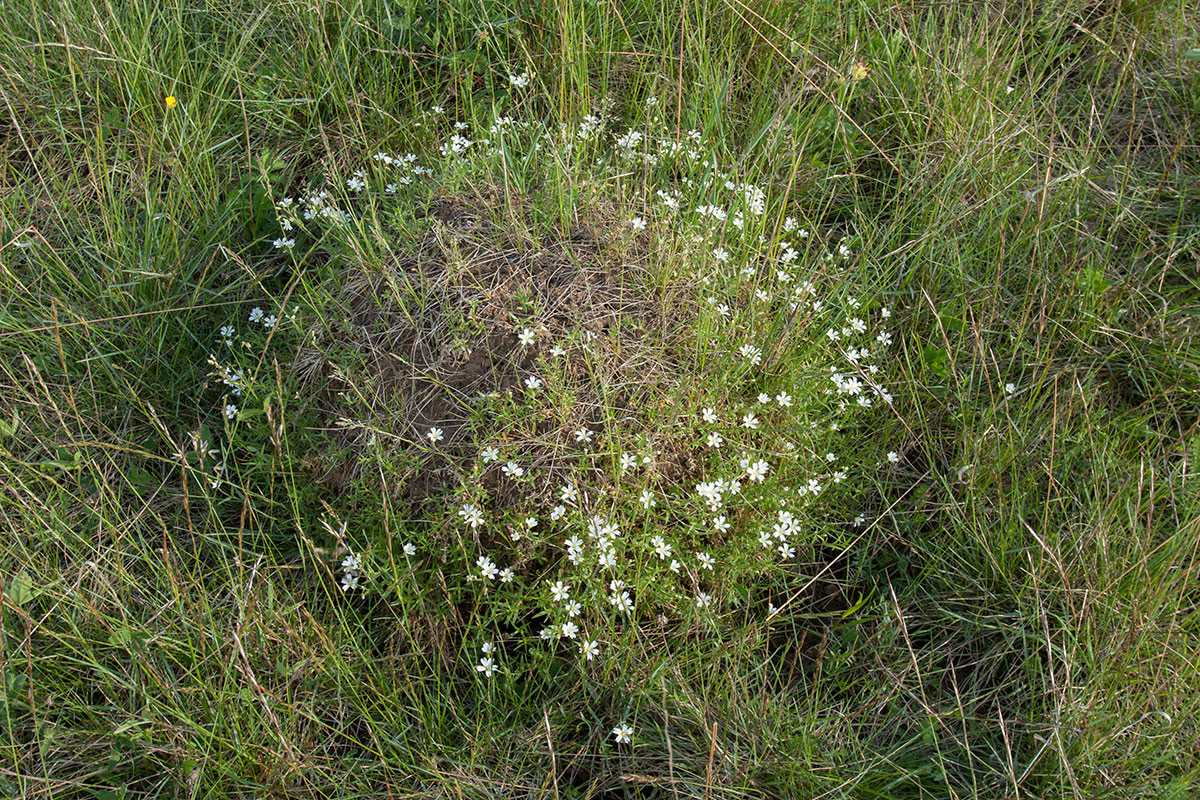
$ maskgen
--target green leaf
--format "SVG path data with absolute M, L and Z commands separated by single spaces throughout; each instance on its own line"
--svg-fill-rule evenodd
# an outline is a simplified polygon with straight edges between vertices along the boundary
M 1101 270 L 1094 267 L 1087 267 L 1077 274 L 1075 281 L 1077 286 L 1093 295 L 1100 295 L 1113 285 L 1111 281 L 1107 280 L 1104 276 Z
M 927 368 L 939 376 L 944 378 L 948 376 L 948 370 L 946 366 L 948 359 L 948 355 L 945 349 L 927 345 L 922 352 L 922 358 Z
M 6 438 L 14 435 L 19 425 L 19 419 L 17 411 L 14 409 L 12 416 L 11 422 L 0 419 L 0 437 Z
M 1192 60 L 1200 60 L 1200 48 L 1195 48 L 1187 51 L 1183 54 L 1184 58 Z
M 11 602 L 22 608 L 36 596 L 31 578 L 27 572 L 22 572 L 9 580 L 5 588 L 5 593 Z

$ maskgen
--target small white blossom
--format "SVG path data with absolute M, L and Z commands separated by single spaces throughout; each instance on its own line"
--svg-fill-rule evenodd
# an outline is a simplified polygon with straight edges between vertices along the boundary
M 476 564 L 479 568 L 483 577 L 489 580 L 497 576 L 499 569 L 491 559 L 485 556 L 481 556 L 477 559 Z
M 463 505 L 458 513 L 463 519 L 465 523 L 473 529 L 478 528 L 483 522 L 483 516 L 482 512 L 476 505 L 468 503 Z

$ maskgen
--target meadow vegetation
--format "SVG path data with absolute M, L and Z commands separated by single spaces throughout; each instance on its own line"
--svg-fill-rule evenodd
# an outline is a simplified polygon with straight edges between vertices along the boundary
M 313 0 L 120 3 L 33 0 L 0 13 L 0 796 L 60 798 L 422 797 L 687 798 L 1188 798 L 1200 791 L 1200 342 L 1200 17 L 1183 2 L 1068 0 L 953 2 L 673 0 Z

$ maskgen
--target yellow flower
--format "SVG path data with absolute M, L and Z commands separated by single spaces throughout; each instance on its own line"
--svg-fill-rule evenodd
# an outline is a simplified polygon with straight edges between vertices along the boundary
M 174 95 L 165 97 L 165 102 L 168 108 L 174 108 L 178 102 Z

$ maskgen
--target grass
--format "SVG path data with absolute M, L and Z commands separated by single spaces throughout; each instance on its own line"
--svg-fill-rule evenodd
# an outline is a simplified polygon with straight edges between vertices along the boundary
M 842 797 L 1185 798 L 1198 790 L 1200 357 L 1195 335 L 1200 247 L 1198 20 L 1182 2 L 909 3 L 567 2 L 88 4 L 65 0 L 3 9 L 0 36 L 0 596 L 0 795 L 26 797 Z M 441 150 L 456 133 L 474 142 L 461 153 Z

